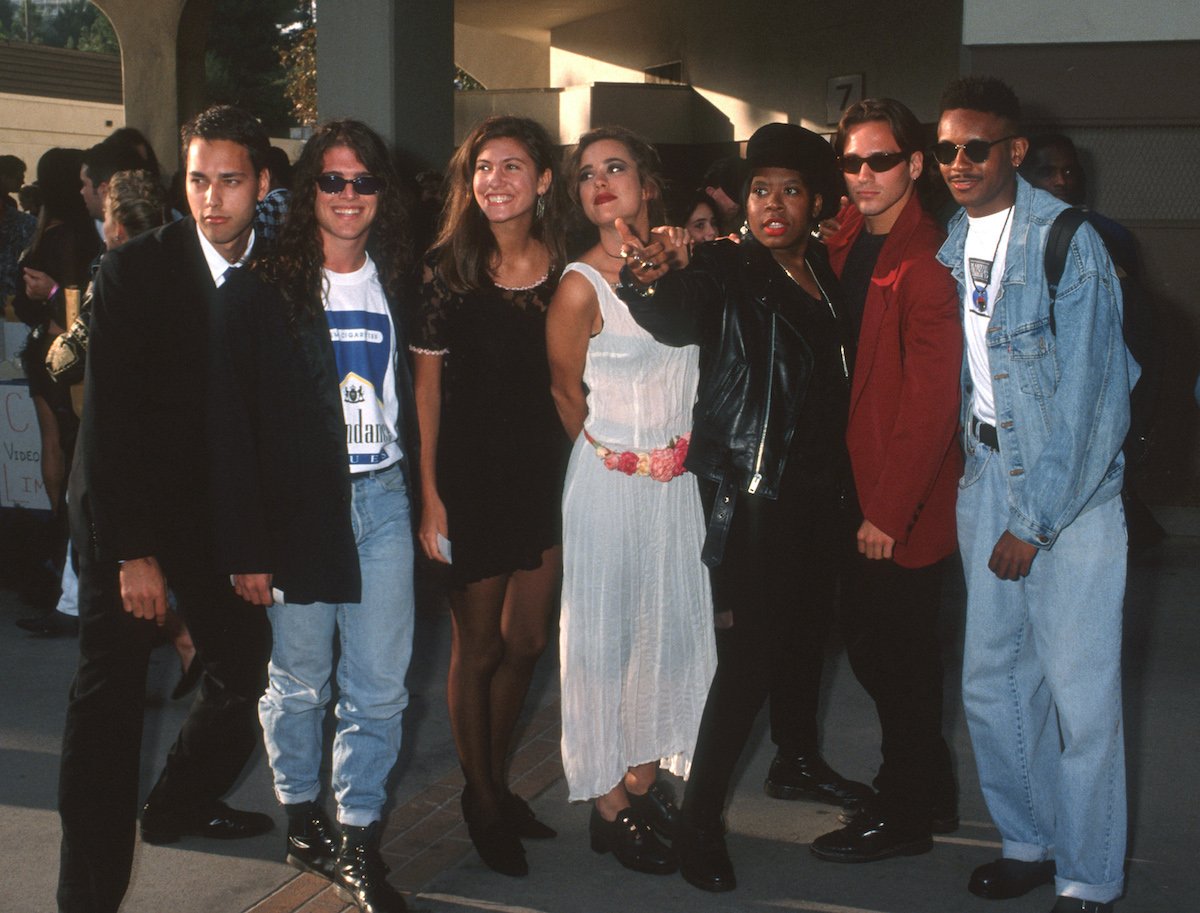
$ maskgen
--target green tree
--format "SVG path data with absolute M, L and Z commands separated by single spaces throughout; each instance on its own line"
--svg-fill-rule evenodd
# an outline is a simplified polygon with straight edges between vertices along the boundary
M 287 75 L 279 54 L 289 42 L 284 32 L 303 17 L 307 2 L 295 0 L 256 0 L 250 4 L 242 0 L 215 0 L 212 11 L 206 65 L 206 103 L 236 104 L 255 114 L 272 135 L 285 135 L 295 120 L 285 92 Z

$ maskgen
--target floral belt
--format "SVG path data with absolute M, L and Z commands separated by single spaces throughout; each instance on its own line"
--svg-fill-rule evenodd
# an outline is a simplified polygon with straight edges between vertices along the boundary
M 585 429 L 583 433 L 588 443 L 592 445 L 608 470 L 622 472 L 627 475 L 648 476 L 656 481 L 666 483 L 685 472 L 684 466 L 690 439 L 690 432 L 675 437 L 664 447 L 645 452 L 628 450 L 619 452 L 596 441 Z

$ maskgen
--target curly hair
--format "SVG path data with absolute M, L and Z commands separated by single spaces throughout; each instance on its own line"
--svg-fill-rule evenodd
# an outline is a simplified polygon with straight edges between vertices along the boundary
M 652 190 L 648 205 L 651 225 L 661 225 L 666 220 L 663 205 L 664 184 L 661 160 L 656 149 L 647 141 L 637 134 L 623 126 L 610 125 L 595 128 L 582 135 L 570 154 L 564 167 L 568 182 L 568 192 L 576 207 L 580 205 L 578 176 L 582 165 L 582 157 L 587 148 L 598 141 L 611 140 L 621 143 L 628 151 L 635 166 L 641 186 Z
M 131 238 L 164 224 L 166 205 L 166 198 L 156 176 L 148 169 L 118 171 L 109 177 L 106 199 L 113 218 L 125 228 L 127 235 Z
M 541 214 L 532 223 L 532 235 L 546 246 L 550 254 L 552 273 L 566 264 L 564 227 L 562 223 L 563 195 L 557 147 L 541 124 L 528 118 L 501 115 L 487 118 L 475 127 L 454 153 L 449 163 L 445 181 L 446 197 L 439 230 L 430 253 L 450 290 L 460 294 L 483 288 L 490 283 L 488 273 L 498 249 L 488 221 L 475 198 L 473 184 L 476 162 L 483 147 L 494 139 L 509 138 L 520 142 L 534 163 L 537 178 L 549 169 L 552 177 L 548 189 L 540 198 Z
M 1021 130 L 1021 109 L 1019 100 L 1012 88 L 997 77 L 989 76 L 969 75 L 956 78 L 948 84 L 941 97 L 940 112 L 956 109 L 964 109 L 993 114 L 1008 122 L 1014 132 Z
M 315 211 L 316 179 L 323 171 L 326 151 L 341 146 L 352 150 L 370 174 L 383 179 L 383 187 L 378 196 L 377 215 L 371 227 L 367 249 L 377 267 L 384 290 L 392 298 L 402 297 L 411 259 L 410 221 L 403 190 L 383 139 L 362 121 L 346 119 L 331 121 L 319 126 L 305 145 L 295 165 L 287 215 L 273 249 L 260 265 L 268 279 L 279 287 L 289 307 L 289 318 L 293 326 L 305 320 L 323 319 L 323 302 L 327 289 L 323 271 L 324 255 L 322 238 Z

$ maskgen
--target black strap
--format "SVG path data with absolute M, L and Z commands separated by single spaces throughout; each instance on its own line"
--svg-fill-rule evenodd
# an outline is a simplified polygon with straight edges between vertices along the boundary
M 719 566 L 722 561 L 738 493 L 736 478 L 737 474 L 731 470 L 725 473 L 720 484 L 710 517 L 706 536 L 701 555 L 702 563 L 711 568 Z
M 1054 312 L 1057 290 L 1065 268 L 1066 257 L 1075 232 L 1086 219 L 1086 215 L 1082 210 L 1072 207 L 1061 211 L 1053 222 L 1047 238 L 1044 256 L 1044 268 L 1049 294 L 1049 320 L 1051 333 L 1056 335 L 1056 324 Z

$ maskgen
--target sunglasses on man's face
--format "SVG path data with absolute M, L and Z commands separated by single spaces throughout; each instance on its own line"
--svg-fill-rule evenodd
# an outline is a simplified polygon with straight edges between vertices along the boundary
M 903 152 L 890 152 L 886 153 L 875 153 L 865 157 L 854 155 L 839 155 L 838 162 L 841 169 L 846 174 L 857 175 L 865 163 L 875 174 L 881 174 L 891 170 L 908 158 L 907 154 Z
M 349 183 L 358 195 L 374 195 L 380 192 L 384 186 L 384 182 L 382 178 L 369 174 L 361 175 L 353 179 L 348 179 L 340 175 L 331 173 L 325 173 L 316 177 L 316 183 L 320 191 L 327 194 L 340 194 Z
M 941 165 L 951 165 L 957 157 L 959 149 L 964 151 L 968 159 L 975 163 L 984 163 L 989 157 L 993 146 L 1007 140 L 1014 139 L 1016 135 L 1008 135 L 992 141 L 980 140 L 971 140 L 964 144 L 955 144 L 948 141 L 942 141 L 935 144 L 932 151 L 935 158 Z

